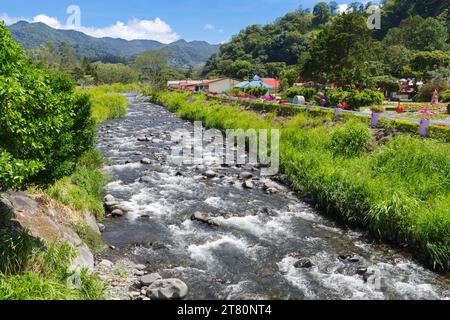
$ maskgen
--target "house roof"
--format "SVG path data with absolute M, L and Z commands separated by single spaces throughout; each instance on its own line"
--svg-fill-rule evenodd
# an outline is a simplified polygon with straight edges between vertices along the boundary
M 281 81 L 273 78 L 261 78 L 261 81 L 270 86 L 273 88 L 279 88 L 281 85 Z

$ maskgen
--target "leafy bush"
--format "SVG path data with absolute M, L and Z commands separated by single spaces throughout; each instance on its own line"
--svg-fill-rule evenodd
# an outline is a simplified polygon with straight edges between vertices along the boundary
M 421 87 L 418 93 L 415 98 L 417 102 L 431 102 L 432 98 L 433 95 L 435 90 L 438 90 L 438 92 L 444 92 L 447 88 L 446 84 L 441 83 L 434 81 L 425 84 Z
M 296 96 L 304 96 L 306 100 L 307 101 L 311 101 L 316 93 L 318 91 L 314 88 L 308 88 L 304 87 L 296 86 L 290 88 L 286 90 L 285 95 L 286 97 L 291 99 L 295 97 Z
M 450 143 L 450 127 L 448 126 L 442 126 L 432 125 L 427 128 L 429 135 L 429 137 L 435 139 Z
M 357 90 L 345 90 L 338 88 L 340 89 L 326 90 L 326 96 L 328 101 L 330 105 L 335 106 L 341 103 L 345 102 L 349 103 L 352 109 L 357 109 L 363 107 L 382 104 L 384 100 L 384 96 L 381 92 L 374 90 L 369 89 Z
M 11 188 L 21 188 L 28 183 L 47 184 L 71 173 L 82 154 L 92 146 L 95 134 L 94 123 L 91 118 L 91 105 L 87 96 L 74 94 L 73 82 L 65 76 L 60 74 L 51 74 L 34 66 L 31 60 L 27 59 L 19 45 L 12 40 L 10 32 L 0 24 L 0 150 L 1 156 L 0 167 L 6 168 L 6 175 L 2 169 L 0 184 L 0 189 Z
M 446 89 L 448 90 L 441 92 L 441 102 L 450 102 L 450 89 Z
M 333 132 L 331 138 L 331 142 L 330 146 L 332 151 L 335 156 L 354 157 L 360 155 L 366 151 L 367 151 L 373 139 L 371 132 L 367 125 L 362 123 L 355 120 L 351 120 L 343 126 L 338 126 Z
M 268 88 L 262 87 L 258 87 L 248 86 L 250 87 L 246 87 L 244 90 L 245 93 L 252 95 L 258 98 L 267 94 L 268 90 Z

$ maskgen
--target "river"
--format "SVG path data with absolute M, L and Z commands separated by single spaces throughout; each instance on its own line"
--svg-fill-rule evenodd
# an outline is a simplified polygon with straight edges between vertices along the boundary
M 105 169 L 110 179 L 105 191 L 132 210 L 125 218 L 107 218 L 104 236 L 105 243 L 118 248 L 129 248 L 130 254 L 136 261 L 149 263 L 153 271 L 158 272 L 164 277 L 181 278 L 189 287 L 188 299 L 450 299 L 449 279 L 430 271 L 413 261 L 409 255 L 397 249 L 370 241 L 363 233 L 344 229 L 319 214 L 287 187 L 277 182 L 278 194 L 268 195 L 261 189 L 258 170 L 251 167 L 200 167 L 193 165 L 179 167 L 169 161 L 170 149 L 178 143 L 170 138 L 172 133 L 180 129 L 194 130 L 192 124 L 177 117 L 161 106 L 139 101 L 135 94 L 125 94 L 130 102 L 128 116 L 106 123 L 99 130 L 97 147 L 105 153 L 108 163 Z M 194 212 L 207 212 L 221 226 L 217 229 L 190 218 Z M 238 177 L 239 173 L 252 170 L 256 179 L 254 189 L 244 189 Z M 296 268 L 298 259 L 308 259 L 314 266 L 307 268 Z M 210 168 L 220 175 L 214 179 L 205 179 L 204 171 Z M 141 134 L 150 135 L 153 141 L 143 142 L 136 139 Z M 152 160 L 150 165 L 140 164 L 143 157 Z

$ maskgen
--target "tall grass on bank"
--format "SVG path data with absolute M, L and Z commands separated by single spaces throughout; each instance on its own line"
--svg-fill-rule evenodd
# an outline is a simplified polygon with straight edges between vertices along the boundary
M 343 123 L 302 114 L 280 121 L 273 120 L 273 115 L 264 117 L 257 113 L 244 110 L 237 106 L 224 105 L 207 102 L 204 97 L 181 93 L 159 93 L 153 95 L 154 101 L 165 106 L 171 111 L 188 120 L 202 120 L 205 126 L 222 129 L 235 128 L 278 128 L 282 130 L 280 145 L 281 161 L 282 170 L 299 193 L 313 198 L 317 206 L 322 212 L 351 225 L 366 228 L 374 236 L 389 242 L 409 245 L 413 254 L 434 269 L 448 271 L 450 267 L 450 151 L 449 144 L 428 139 L 423 139 L 407 135 L 394 137 L 386 145 L 376 145 L 373 140 L 371 131 L 366 124 L 360 124 L 357 120 Z
M 104 210 L 101 198 L 106 181 L 104 174 L 100 171 L 104 162 L 102 154 L 98 151 L 93 149 L 85 154 L 79 162 L 73 175 L 63 178 L 48 188 L 43 190 L 47 194 L 54 199 L 80 212 L 87 208 L 98 220 L 102 221 L 104 217 Z
M 71 288 L 71 278 L 75 274 L 67 270 L 76 254 L 75 248 L 67 244 L 52 243 L 48 244 L 40 244 L 26 234 L 17 234 L 11 229 L 1 229 L 0 251 L 9 253 L 6 255 L 2 255 L 0 261 L 0 300 L 94 300 L 103 298 L 104 287 L 97 276 L 91 275 L 84 268 L 78 275 L 81 285 Z M 26 244 L 26 251 L 22 246 Z M 21 247 L 17 247 L 18 243 Z
M 103 86 L 99 87 L 92 87 L 78 90 L 89 95 L 90 99 L 92 103 L 92 116 L 98 125 L 108 120 L 115 119 L 125 116 L 127 112 L 127 105 L 128 101 L 125 97 L 118 93 L 114 93 L 108 89 L 112 89 L 112 86 Z

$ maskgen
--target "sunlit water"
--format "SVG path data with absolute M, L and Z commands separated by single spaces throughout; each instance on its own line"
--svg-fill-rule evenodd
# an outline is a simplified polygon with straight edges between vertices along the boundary
M 129 94 L 130 105 L 127 117 L 103 125 L 99 131 L 98 148 L 104 152 L 110 164 L 104 170 L 111 175 L 106 191 L 132 210 L 126 218 L 107 220 L 104 236 L 106 243 L 120 247 L 137 246 L 132 250 L 136 260 L 147 262 L 164 277 L 177 277 L 186 282 L 190 288 L 189 299 L 448 299 L 450 295 L 448 280 L 420 266 L 408 257 L 388 247 L 369 243 L 363 235 L 352 231 L 345 231 L 321 216 L 286 187 L 279 185 L 280 193 L 268 196 L 260 187 L 250 190 L 244 189 L 237 175 L 243 171 L 250 171 L 252 167 L 213 167 L 199 168 L 193 165 L 180 168 L 170 161 L 170 147 L 177 143 L 171 141 L 171 134 L 178 129 L 193 130 L 193 125 L 173 115 L 160 106 L 138 102 L 135 95 Z M 205 212 L 213 216 L 220 227 L 216 230 L 199 222 L 189 220 L 194 212 Z M 296 268 L 294 264 L 300 258 L 309 258 L 315 266 L 309 269 Z M 204 179 L 203 174 L 206 169 L 213 169 L 222 177 L 211 180 Z M 159 142 L 139 142 L 136 137 L 140 134 L 153 135 Z M 338 257 L 344 253 L 359 256 L 359 262 L 341 261 Z M 365 277 L 357 272 L 359 268 L 366 268 L 373 276 Z M 154 160 L 153 165 L 144 165 L 139 162 L 144 157 Z M 146 183 L 139 182 L 145 176 Z M 253 174 L 258 178 L 258 170 Z M 151 218 L 141 218 L 144 214 Z

